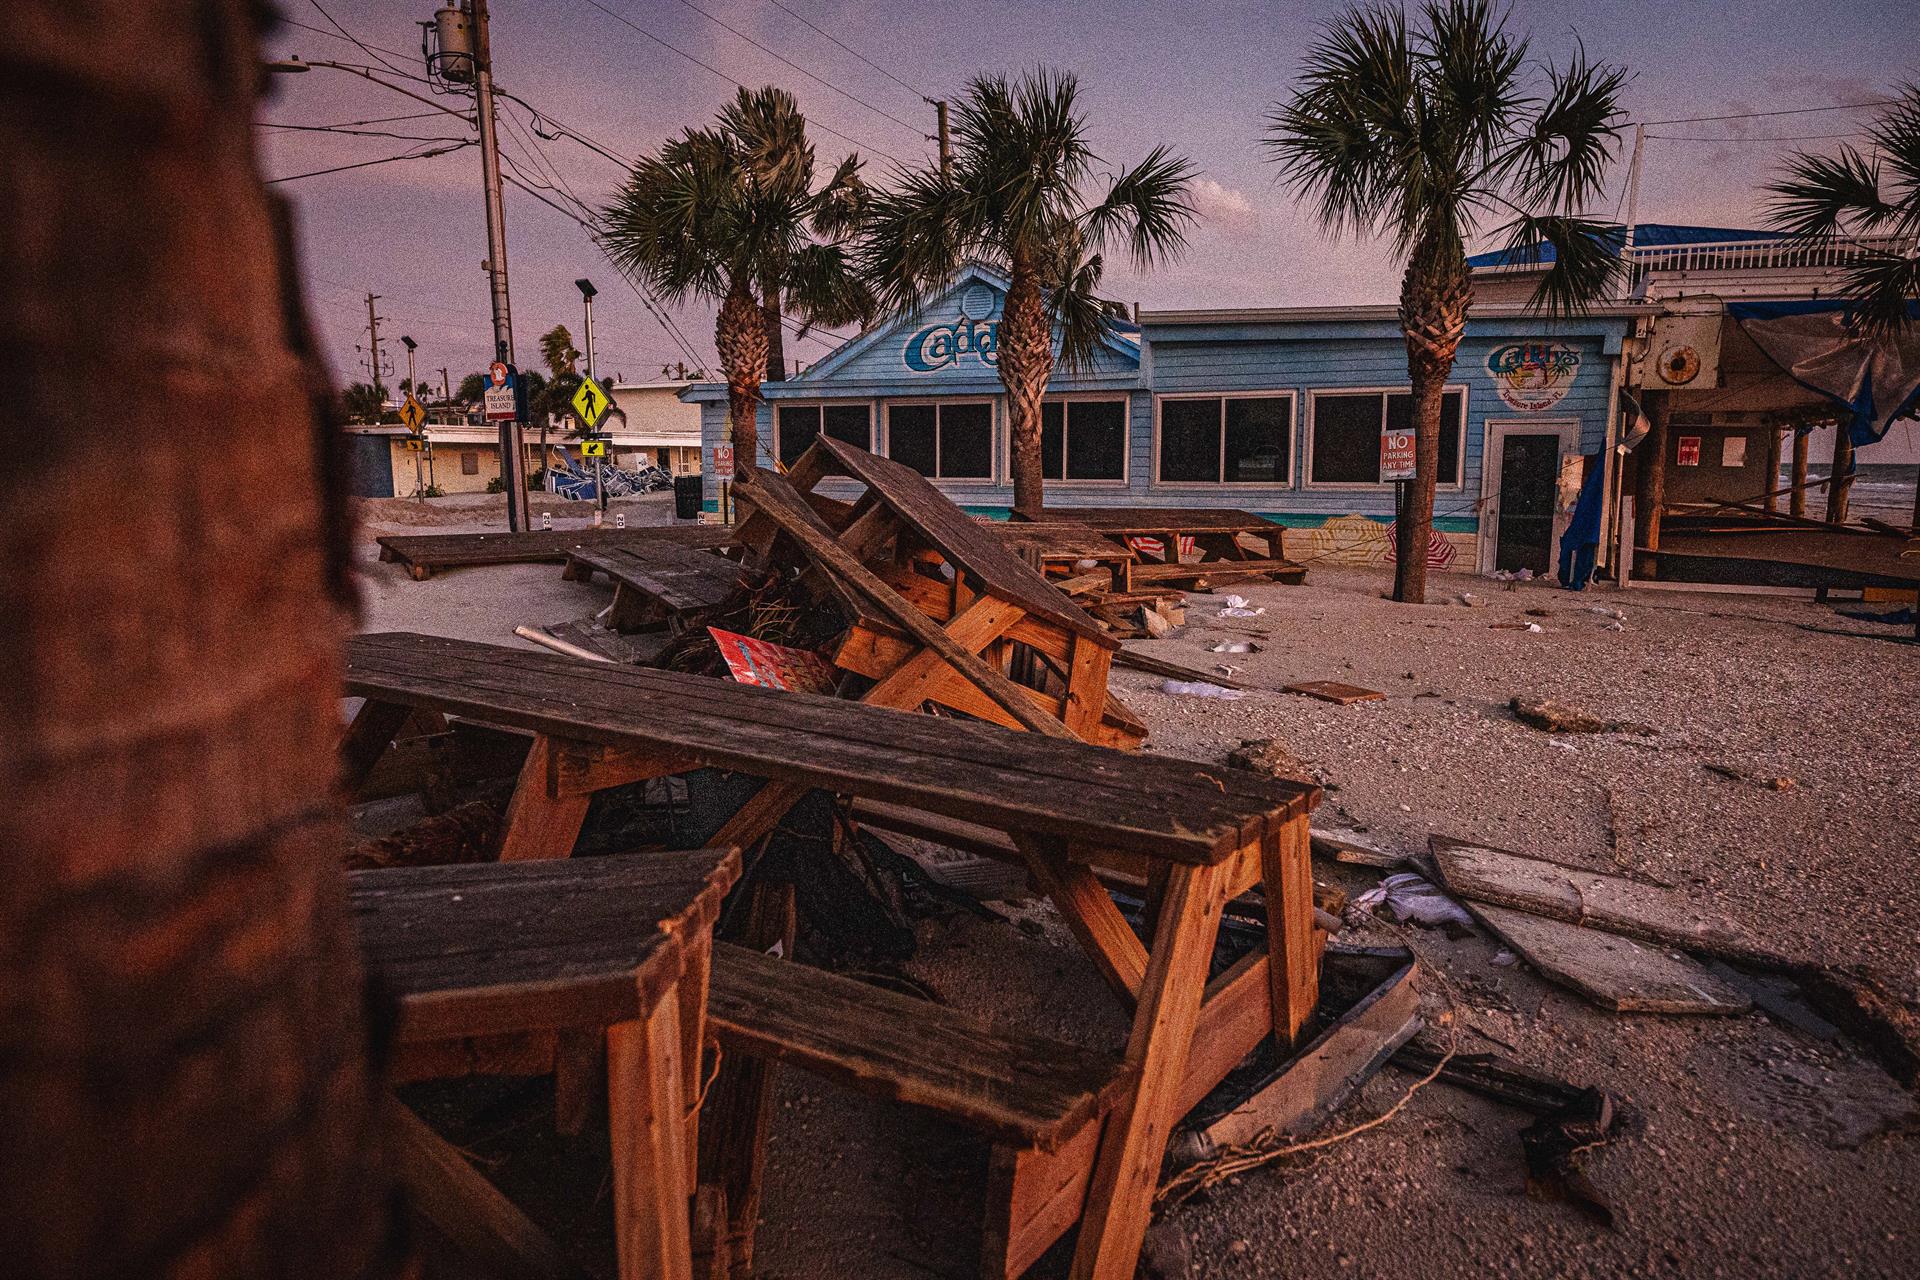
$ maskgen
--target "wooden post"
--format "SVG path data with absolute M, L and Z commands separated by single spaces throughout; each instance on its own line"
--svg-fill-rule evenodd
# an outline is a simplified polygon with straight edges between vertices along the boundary
M 1796 425 L 1793 429 L 1793 436 L 1790 477 L 1792 488 L 1789 505 L 1789 514 L 1795 517 L 1806 517 L 1806 495 L 1809 443 L 1809 433 L 1801 430 Z
M 612 1025 L 607 1031 L 610 1126 L 619 1280 L 691 1280 L 690 1200 L 683 1079 L 679 1060 L 681 1029 L 677 993 L 672 990 L 639 1020 Z
M 1764 499 L 1765 509 L 1770 515 L 1778 510 L 1778 475 L 1781 457 L 1781 431 L 1777 424 L 1769 422 L 1767 430 L 1766 479 L 1767 494 Z
M 1635 546 L 1648 551 L 1657 551 L 1659 547 L 1661 514 L 1664 495 L 1670 402 L 1668 392 L 1648 392 L 1645 397 L 1650 433 L 1637 449 L 1635 512 Z M 1652 560 L 1648 559 L 1637 565 L 1635 571 L 1639 576 L 1656 577 Z
M 1845 421 L 1836 421 L 1835 426 L 1835 439 L 1828 490 L 1827 522 L 1839 524 L 1846 521 L 1849 496 L 1853 481 L 1854 461 L 1854 447 Z

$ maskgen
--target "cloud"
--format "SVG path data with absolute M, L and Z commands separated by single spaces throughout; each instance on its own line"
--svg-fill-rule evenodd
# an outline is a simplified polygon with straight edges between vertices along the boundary
M 1191 201 L 1203 224 L 1212 224 L 1223 230 L 1249 230 L 1259 226 L 1259 214 L 1249 197 L 1240 190 L 1225 186 L 1212 178 L 1202 177 L 1193 183 L 1191 190 Z

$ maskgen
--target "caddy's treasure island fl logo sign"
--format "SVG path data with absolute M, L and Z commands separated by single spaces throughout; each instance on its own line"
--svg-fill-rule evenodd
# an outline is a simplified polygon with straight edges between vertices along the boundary
M 1565 397 L 1578 373 L 1582 358 L 1575 348 L 1556 342 L 1517 342 L 1498 347 L 1488 357 L 1487 368 L 1503 401 L 1522 412 L 1537 412 L 1552 408 Z
M 903 353 L 906 366 L 915 373 L 932 373 L 956 364 L 969 356 L 990 369 L 997 364 L 997 336 L 1000 299 L 997 292 L 979 283 L 965 289 L 960 298 L 960 316 L 951 323 L 936 324 L 921 329 L 908 337 Z

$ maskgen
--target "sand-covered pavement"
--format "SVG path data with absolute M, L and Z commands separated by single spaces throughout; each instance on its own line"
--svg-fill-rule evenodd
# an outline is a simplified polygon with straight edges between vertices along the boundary
M 1227 662 L 1253 691 L 1233 702 L 1166 693 L 1157 677 L 1115 669 L 1115 689 L 1151 726 L 1149 749 L 1215 762 L 1244 738 L 1277 737 L 1321 773 L 1330 790 L 1314 825 L 1358 828 L 1382 848 L 1412 854 L 1437 832 L 1678 887 L 1778 951 L 1814 962 L 1865 966 L 1911 997 L 1920 997 L 1920 652 L 1897 627 L 1850 621 L 1814 601 L 1662 591 L 1569 593 L 1544 585 L 1437 576 L 1429 606 L 1390 604 L 1383 572 L 1315 567 L 1305 587 L 1237 587 L 1261 615 L 1221 619 L 1217 597 L 1192 596 L 1185 628 L 1141 648 L 1196 668 Z M 1519 967 L 1496 966 L 1497 942 L 1411 930 L 1404 934 L 1432 969 L 1427 1011 L 1450 1008 L 1466 1047 L 1491 1050 L 1623 1097 L 1638 1120 L 1586 1165 L 1618 1216 L 1608 1231 L 1567 1205 L 1526 1197 L 1518 1134 L 1530 1117 L 1442 1085 L 1426 1087 L 1392 1121 L 1342 1144 L 1262 1170 L 1169 1212 L 1197 1276 L 1910 1276 L 1920 1273 L 1920 1145 L 1911 1097 L 1855 1049 L 1753 1014 L 1715 1018 L 1609 1014 Z M 959 1277 L 974 1274 L 965 1220 L 980 1173 L 968 1146 L 948 1130 L 787 1073 L 773 1144 L 759 1266 L 767 1277 Z M 926 926 L 913 972 L 950 1003 L 1060 1034 L 1076 1008 L 1085 1012 L 1075 1037 L 1099 1041 L 1120 1026 L 1087 962 L 1058 932 L 967 920 Z M 513 626 L 577 619 L 606 603 L 608 588 L 563 582 L 551 565 L 459 570 L 417 583 L 369 554 L 363 568 L 364 624 L 511 643 Z M 1505 707 L 1512 696 L 1548 697 L 1652 728 L 1653 734 L 1550 735 L 1518 722 Z M 1341 707 L 1276 692 L 1300 679 L 1337 679 L 1384 691 L 1387 700 Z M 1389 1069 L 1348 1106 L 1343 1125 L 1385 1111 L 1413 1080 Z M 1708 763 L 1794 780 L 1777 792 L 1717 775 Z M 1316 872 L 1357 892 L 1378 873 L 1331 865 Z M 650 497 L 628 508 L 631 520 L 665 521 L 671 503 Z M 1357 941 L 1386 941 L 1400 932 L 1371 922 L 1349 932 Z M 1259 644 L 1258 653 L 1212 653 L 1233 639 Z

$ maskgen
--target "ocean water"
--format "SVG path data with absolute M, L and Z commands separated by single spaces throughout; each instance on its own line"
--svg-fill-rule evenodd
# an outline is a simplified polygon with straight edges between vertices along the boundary
M 1863 464 L 1858 467 L 1849 500 L 1849 512 L 1896 512 L 1910 520 L 1914 507 L 1915 486 L 1920 482 L 1920 464 Z M 1809 480 L 1824 478 L 1830 473 L 1831 466 L 1809 463 L 1808 471 Z M 1824 506 L 1826 489 L 1822 488 L 1809 492 L 1809 507 Z M 1791 476 L 1784 466 L 1776 487 L 1784 487 L 1791 483 Z

